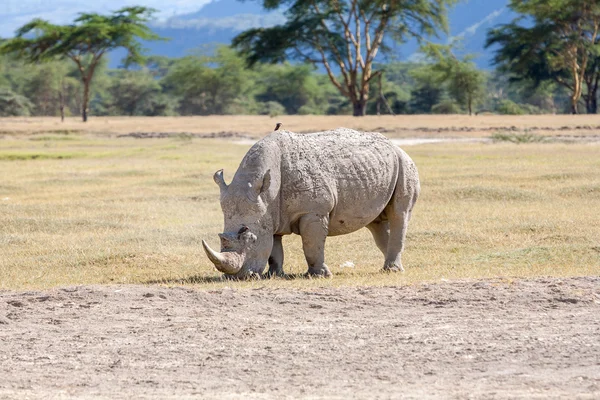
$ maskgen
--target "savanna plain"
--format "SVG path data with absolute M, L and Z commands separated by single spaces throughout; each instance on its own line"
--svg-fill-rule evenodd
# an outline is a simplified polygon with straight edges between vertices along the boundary
M 0 119 L 0 398 L 599 398 L 600 390 L 600 125 L 592 116 L 526 116 L 278 117 L 217 116 L 186 118 L 93 118 L 89 124 L 45 118 Z M 299 236 L 284 237 L 286 277 L 238 282 L 222 278 L 203 253 L 202 238 L 216 248 L 223 221 L 213 173 L 223 167 L 228 182 L 251 144 L 270 132 L 278 120 L 295 132 L 319 131 L 340 126 L 382 132 L 390 138 L 443 139 L 447 141 L 403 146 L 419 168 L 422 191 L 409 226 L 403 273 L 380 273 L 383 259 L 367 230 L 327 240 L 326 261 L 334 275 L 332 279 L 308 279 Z

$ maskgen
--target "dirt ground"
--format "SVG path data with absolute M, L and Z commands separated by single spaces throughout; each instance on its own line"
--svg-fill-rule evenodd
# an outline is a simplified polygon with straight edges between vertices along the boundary
M 265 288 L 236 290 L 236 283 L 222 290 L 208 291 L 190 287 L 136 286 L 88 286 L 61 288 L 40 292 L 0 292 L 0 398 L 341 398 L 600 398 L 600 278 L 594 277 L 560 279 L 461 281 L 398 287 L 326 288 L 303 291 Z

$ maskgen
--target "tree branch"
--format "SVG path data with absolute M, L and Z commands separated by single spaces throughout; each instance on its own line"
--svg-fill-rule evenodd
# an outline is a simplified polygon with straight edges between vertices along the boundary
M 332 71 L 332 70 L 327 60 L 327 58 L 324 51 L 321 47 L 317 47 L 317 49 L 321 55 L 322 59 L 321 61 L 325 68 L 331 81 L 334 85 L 339 90 L 341 94 L 347 97 L 352 97 L 348 90 L 345 89 L 339 82 L 336 78 Z M 346 84 L 348 83 L 346 80 Z
M 348 70 L 346 67 L 345 62 L 343 58 L 339 53 L 338 49 L 336 48 L 335 43 L 332 43 L 329 35 L 331 32 L 327 26 L 322 18 L 319 19 L 320 24 L 326 33 L 326 39 L 328 43 L 336 61 L 340 67 L 341 71 L 344 76 L 346 80 L 349 80 L 348 74 Z M 317 15 L 321 15 L 321 12 L 314 0 L 310 3 L 317 14 Z M 314 42 L 314 45 L 319 47 L 321 52 L 322 47 Z M 318 40 L 315 41 L 318 43 Z

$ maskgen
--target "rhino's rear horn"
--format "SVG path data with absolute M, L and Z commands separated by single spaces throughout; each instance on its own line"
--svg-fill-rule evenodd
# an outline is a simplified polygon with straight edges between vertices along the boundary
M 239 272 L 243 266 L 244 260 L 243 256 L 241 254 L 234 252 L 217 252 L 210 248 L 210 246 L 202 239 L 202 244 L 205 251 L 208 257 L 218 270 L 226 274 L 233 275 Z
M 225 182 L 223 175 L 223 169 L 219 169 L 221 170 L 216 171 L 213 177 L 214 181 L 218 184 L 221 190 L 222 191 L 226 190 L 228 186 Z

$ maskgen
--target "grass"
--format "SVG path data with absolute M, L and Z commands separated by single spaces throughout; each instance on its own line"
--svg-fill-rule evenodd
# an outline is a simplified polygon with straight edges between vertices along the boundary
M 218 189 L 211 178 L 215 170 L 223 168 L 228 182 L 249 146 L 219 140 L 182 138 L 140 140 L 69 133 L 76 139 L 31 141 L 29 135 L 17 135 L 0 143 L 0 289 L 36 289 L 67 285 L 125 283 L 191 285 L 204 288 L 233 287 L 301 287 L 357 285 L 393 285 L 458 278 L 596 275 L 600 272 L 600 173 L 600 146 L 585 144 L 531 143 L 524 146 L 503 142 L 491 144 L 430 144 L 405 148 L 419 166 L 423 190 L 410 226 L 404 258 L 405 274 L 380 273 L 383 259 L 366 230 L 327 240 L 326 259 L 335 277 L 331 280 L 299 279 L 240 282 L 224 281 L 206 258 L 201 247 L 202 238 L 218 248 L 217 233 L 222 229 L 222 215 L 218 202 Z M 286 272 L 298 276 L 306 270 L 298 236 L 285 236 Z M 356 264 L 356 268 L 340 268 L 346 260 Z M 25 156 L 8 158 L 7 154 L 20 154 Z
M 544 137 L 537 134 L 532 133 L 527 130 L 525 132 L 515 133 L 496 132 L 491 135 L 492 140 L 497 141 L 505 141 L 518 144 L 525 143 L 533 143 L 540 142 L 544 141 Z

